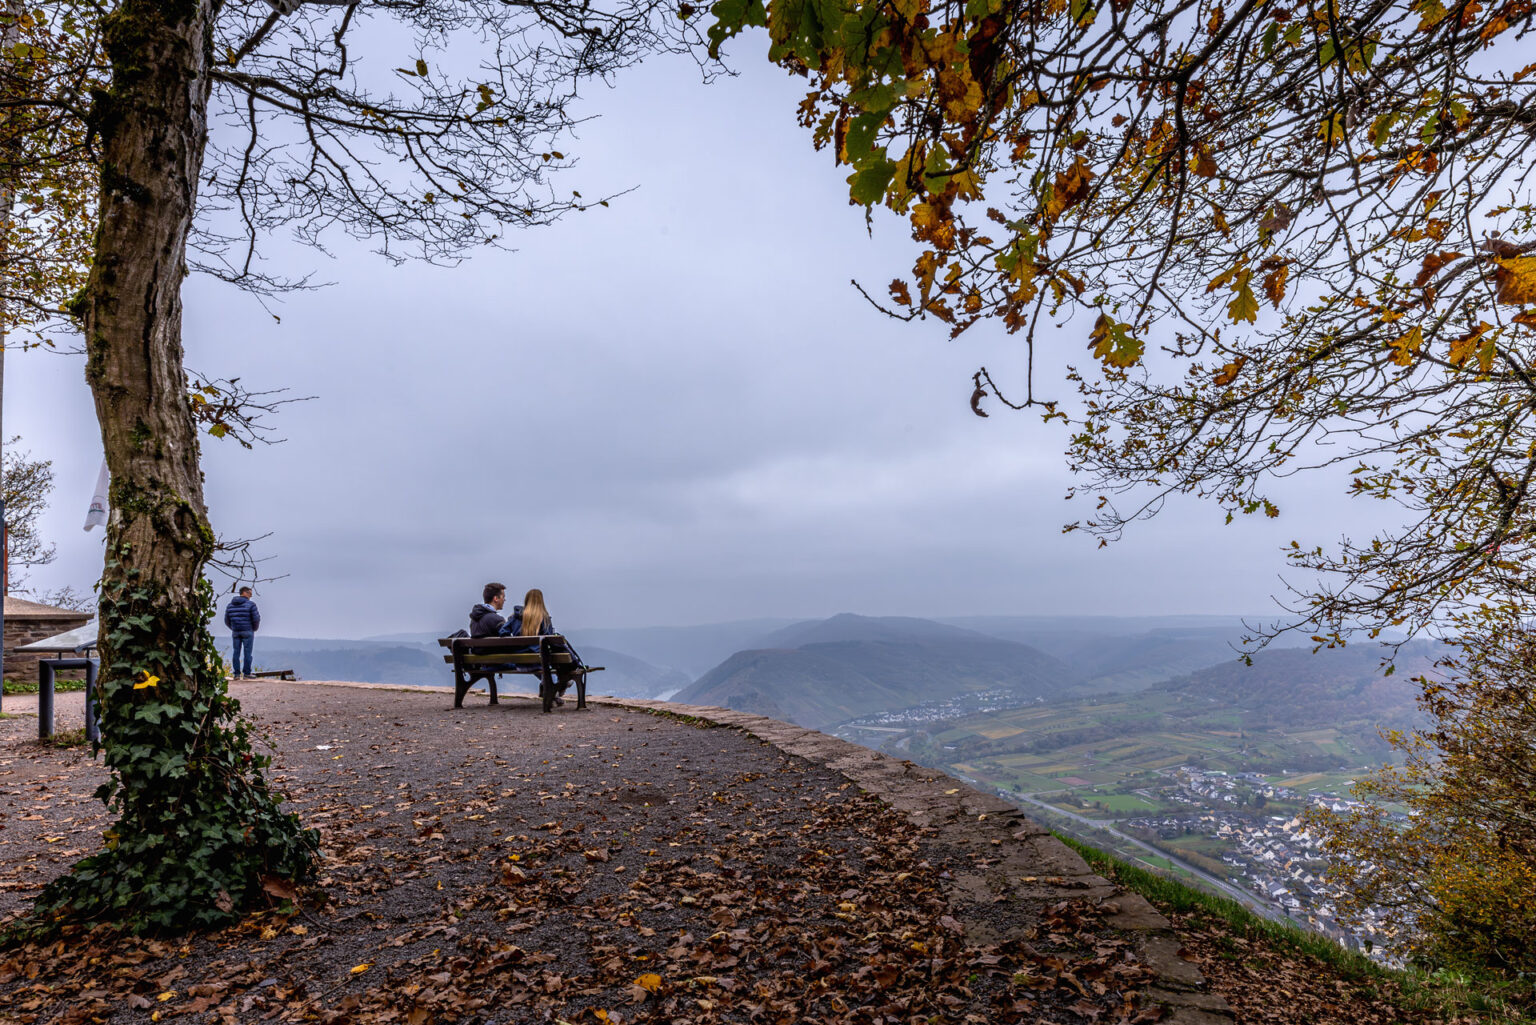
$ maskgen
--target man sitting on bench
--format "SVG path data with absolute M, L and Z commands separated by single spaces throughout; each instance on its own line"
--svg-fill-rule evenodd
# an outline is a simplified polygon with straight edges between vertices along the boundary
M 535 636 L 557 633 L 545 605 L 542 591 L 536 588 L 528 590 L 523 604 L 514 606 L 511 617 L 506 620 L 500 631 L 503 636 Z M 557 704 L 564 705 L 562 696 L 576 675 L 586 671 L 576 651 L 568 643 L 555 645 L 551 650 L 568 653 L 573 657 L 570 665 L 556 665 L 559 690 L 555 699 Z
M 491 582 L 484 585 L 483 592 L 483 602 L 473 606 L 469 615 L 469 637 L 474 638 L 491 637 L 503 634 L 506 622 L 501 613 L 505 603 L 505 585 L 498 582 Z

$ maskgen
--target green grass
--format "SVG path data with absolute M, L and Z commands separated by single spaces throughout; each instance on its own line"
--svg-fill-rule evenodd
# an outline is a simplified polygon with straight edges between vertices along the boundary
M 1495 1021 L 1536 1025 L 1536 1019 L 1521 1011 L 1520 1006 L 1532 1007 L 1532 990 L 1503 980 L 1442 970 L 1390 969 L 1317 933 L 1265 919 L 1232 900 L 1204 892 L 1153 871 L 1131 864 L 1058 832 L 1054 835 L 1082 856 L 1097 873 L 1147 898 L 1162 911 L 1191 914 L 1223 922 L 1243 937 L 1289 953 L 1316 958 L 1350 980 L 1394 982 L 1410 1007 L 1450 1017 L 1469 1014 Z
M 40 684 L 35 681 L 29 681 L 6 679 L 3 684 L 3 695 L 18 695 L 38 693 Z M 56 679 L 54 688 L 56 693 L 82 691 L 86 688 L 84 680 L 76 680 Z
M 41 742 L 50 746 L 63 749 L 82 747 L 88 743 L 84 726 L 71 730 L 56 731 L 52 736 Z

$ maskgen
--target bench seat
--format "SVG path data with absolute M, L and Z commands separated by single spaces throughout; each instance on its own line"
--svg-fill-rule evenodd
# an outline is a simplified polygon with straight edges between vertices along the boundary
M 498 704 L 497 676 L 508 674 L 538 675 L 540 682 L 540 695 L 545 713 L 552 711 L 557 694 L 556 667 L 575 665 L 577 660 L 565 647 L 564 636 L 557 634 L 531 636 L 471 638 L 467 637 L 440 638 L 438 643 L 449 651 L 443 656 L 445 662 L 453 666 L 455 689 L 454 708 L 461 708 L 466 694 L 477 680 L 486 679 L 489 688 L 490 704 Z M 604 667 L 584 666 L 574 677 L 577 693 L 577 709 L 586 709 L 586 678 L 591 672 L 602 671 Z

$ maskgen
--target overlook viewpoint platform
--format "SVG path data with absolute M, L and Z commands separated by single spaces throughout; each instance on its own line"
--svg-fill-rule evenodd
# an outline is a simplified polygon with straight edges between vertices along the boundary
M 335 683 L 242 681 L 231 688 L 276 746 L 271 775 L 308 824 L 321 830 L 324 856 L 317 888 L 300 894 L 298 914 L 265 913 L 217 934 L 73 944 L 44 958 L 24 948 L 0 952 L 0 988 L 10 1021 L 142 1021 L 174 1015 L 188 1022 L 675 1022 L 1005 1022 L 1164 1021 L 1201 1025 L 1233 1020 L 1225 999 L 1210 990 L 1165 920 L 1140 896 L 1118 890 L 1018 809 L 943 775 L 810 730 L 723 709 L 593 697 L 591 711 L 543 714 L 533 699 L 451 709 L 452 690 Z M 109 820 L 91 794 L 105 774 L 86 749 L 58 750 L 30 739 L 35 727 L 25 716 L 0 720 L 0 914 L 19 912 L 46 881 L 97 846 Z

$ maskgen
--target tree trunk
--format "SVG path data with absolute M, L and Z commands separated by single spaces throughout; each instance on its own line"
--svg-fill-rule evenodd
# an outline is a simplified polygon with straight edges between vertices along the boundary
M 111 90 L 94 113 L 103 155 L 97 251 L 82 309 L 88 354 L 87 377 L 92 388 L 112 483 L 106 586 L 118 586 L 136 572 L 158 583 L 169 603 L 189 608 L 213 543 L 203 497 L 195 423 L 187 399 L 182 357 L 180 288 L 186 273 L 185 250 L 192 219 L 205 139 L 211 0 L 172 3 L 126 0 L 109 20 L 105 36 L 113 74 Z M 116 648 L 104 632 L 102 657 L 111 660 Z
M 92 113 L 102 152 L 98 239 L 88 285 L 75 310 L 83 319 L 91 384 L 112 480 L 106 561 L 100 587 L 102 749 L 113 779 L 99 793 L 120 816 L 107 835 L 107 850 L 87 859 L 43 892 L 37 907 L 54 921 L 107 921 L 139 931 L 219 923 L 262 894 L 263 877 L 302 879 L 310 872 L 315 842 L 268 790 L 261 773 L 267 759 L 254 755 L 207 626 L 213 594 L 202 573 L 215 545 L 203 498 L 197 435 L 182 364 L 180 291 L 205 144 L 213 0 L 124 0 L 104 24 L 113 82 Z

